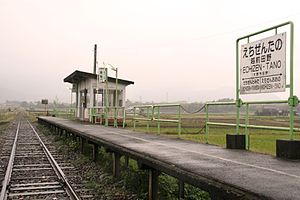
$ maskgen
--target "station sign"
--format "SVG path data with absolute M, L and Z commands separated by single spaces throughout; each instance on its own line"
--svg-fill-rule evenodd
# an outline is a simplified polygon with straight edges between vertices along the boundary
M 253 42 L 245 44 L 241 46 L 240 63 L 240 94 L 272 93 L 273 92 L 284 92 L 286 88 L 286 33 L 282 33 L 269 37 Z
M 42 99 L 41 102 L 41 104 L 43 104 L 47 105 L 48 103 L 48 99 Z
M 98 69 L 98 73 L 99 81 L 102 82 L 106 82 L 107 80 L 107 68 L 101 67 L 99 68 Z

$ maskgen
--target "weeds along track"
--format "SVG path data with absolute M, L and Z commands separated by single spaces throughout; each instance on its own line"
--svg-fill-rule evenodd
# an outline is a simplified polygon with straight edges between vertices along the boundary
M 0 141 L 2 142 L 2 148 L 0 152 L 1 160 L 0 181 L 1 179 L 1 193 L 0 200 L 11 199 L 73 199 L 77 200 L 82 199 L 96 199 L 92 192 L 84 187 L 79 176 L 78 177 L 79 172 L 69 163 L 64 162 L 63 156 L 56 153 L 54 146 L 47 142 L 45 137 L 39 135 L 29 121 L 21 117 L 20 119 L 10 124 L 5 133 Z

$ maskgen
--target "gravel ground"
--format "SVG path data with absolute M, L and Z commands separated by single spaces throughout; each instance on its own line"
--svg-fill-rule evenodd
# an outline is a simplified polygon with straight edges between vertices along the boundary
M 85 185 L 90 189 L 93 189 L 97 195 L 97 199 L 102 200 L 134 200 L 139 199 L 136 195 L 126 191 L 123 180 L 118 180 L 114 179 L 110 173 L 105 172 L 102 166 L 94 162 L 86 155 L 81 155 L 78 151 L 78 144 L 70 138 L 62 142 L 63 138 L 59 139 L 57 135 L 52 134 L 48 129 L 40 125 L 36 124 L 35 125 L 41 134 L 43 133 L 48 140 L 52 142 L 59 152 L 63 154 L 65 161 L 73 164 L 76 169 L 80 172 L 80 178 Z

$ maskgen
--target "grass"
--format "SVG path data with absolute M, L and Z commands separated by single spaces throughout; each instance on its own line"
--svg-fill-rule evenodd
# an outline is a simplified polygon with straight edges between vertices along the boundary
M 13 120 L 14 118 L 15 120 L 16 115 L 16 111 L 10 111 L 4 110 L 0 110 L 0 124 L 1 124 L 7 123 Z
M 289 139 L 289 136 L 287 131 L 277 131 L 257 129 L 251 129 L 249 137 L 251 138 L 249 139 L 250 145 L 250 151 L 275 155 L 276 151 L 276 140 L 279 139 Z M 235 132 L 235 128 L 227 128 L 213 127 L 215 128 L 210 128 L 210 132 L 208 136 L 208 143 L 210 144 L 214 144 L 223 147 L 225 147 L 226 141 L 226 134 Z M 205 139 L 204 134 L 184 134 L 179 137 L 182 139 L 190 140 L 195 141 L 202 143 L 206 143 Z M 295 139 L 300 139 L 299 133 L 298 135 L 297 133 Z M 243 131 L 243 129 L 240 130 Z
M 204 133 L 206 129 L 203 129 L 204 123 L 203 124 L 204 116 L 200 115 L 196 118 L 192 118 L 191 122 L 192 126 L 187 126 L 188 122 L 191 118 L 190 116 L 186 116 L 183 120 L 182 127 L 182 134 L 178 136 L 178 130 L 175 123 L 161 123 L 161 134 L 170 137 L 178 137 L 182 139 L 187 140 L 196 141 L 196 142 L 213 144 L 218 146 L 225 147 L 226 143 L 226 134 L 235 133 L 235 127 L 224 127 L 210 126 L 209 130 L 209 134 L 207 136 L 207 141 Z M 276 151 L 276 139 L 289 139 L 289 131 L 282 131 L 259 129 L 249 129 L 249 137 L 250 151 L 268 154 L 275 155 Z M 261 116 L 257 117 L 252 115 L 250 119 L 251 124 L 267 125 L 280 126 L 286 126 L 287 128 L 289 122 L 287 117 L 277 117 Z M 151 134 L 157 134 L 157 123 L 150 122 L 150 126 L 148 131 L 146 128 L 146 122 L 141 121 L 136 123 L 136 127 L 134 130 L 140 132 L 147 132 Z M 235 123 L 233 116 L 229 117 L 220 114 L 218 115 L 215 114 L 211 119 L 233 123 Z M 128 127 L 126 128 L 133 130 L 132 122 L 128 120 Z M 295 139 L 300 139 L 300 135 L 298 131 L 295 134 Z M 299 117 L 297 116 L 295 126 L 299 128 L 299 124 L 297 123 Z M 198 120 L 198 129 L 196 126 L 196 120 Z M 240 130 L 242 134 L 245 130 L 241 128 Z
M 0 136 L 1 136 L 5 133 L 7 126 L 8 128 L 9 122 L 10 122 L 16 118 L 16 112 L 14 111 L 0 110 Z

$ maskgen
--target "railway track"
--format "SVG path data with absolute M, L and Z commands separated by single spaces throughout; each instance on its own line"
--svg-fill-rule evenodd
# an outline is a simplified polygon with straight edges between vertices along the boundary
M 96 199 L 90 190 L 84 188 L 80 181 L 74 181 L 74 179 L 78 178 L 76 170 L 70 163 L 65 163 L 61 155 L 57 154 L 54 147 L 41 135 L 41 137 L 30 122 L 21 117 L 19 121 L 15 122 L 8 128 L 8 132 L 5 137 L 1 152 L 1 167 L 0 174 L 1 188 L 0 200 L 13 199 L 69 199 L 73 200 L 90 199 Z

